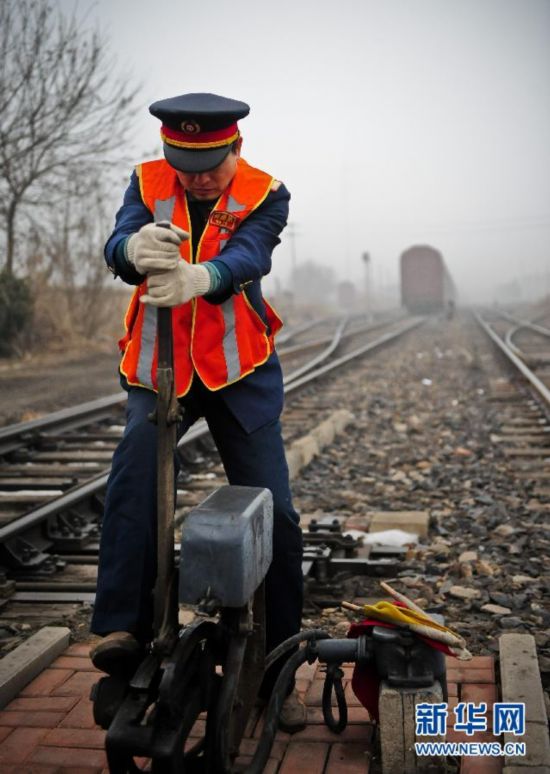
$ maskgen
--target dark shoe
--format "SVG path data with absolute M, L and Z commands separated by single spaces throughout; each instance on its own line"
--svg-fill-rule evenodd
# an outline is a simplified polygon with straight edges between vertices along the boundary
M 307 709 L 305 704 L 300 697 L 295 688 L 290 695 L 284 701 L 279 719 L 279 728 L 289 733 L 294 733 L 305 728 L 307 723 Z
M 131 676 L 137 667 L 143 655 L 143 648 L 133 635 L 127 632 L 113 632 L 105 637 L 91 649 L 90 654 L 91 661 L 96 668 L 110 675 L 118 675 Z

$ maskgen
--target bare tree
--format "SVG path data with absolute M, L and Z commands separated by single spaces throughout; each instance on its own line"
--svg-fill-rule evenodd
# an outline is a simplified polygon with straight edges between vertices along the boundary
M 74 15 L 64 16 L 45 0 L 0 0 L 0 231 L 5 241 L 5 260 L 2 269 L 13 274 L 22 217 L 27 214 L 25 239 L 38 211 L 44 207 L 55 208 L 61 213 L 72 198 L 89 195 L 101 174 L 107 174 L 120 159 L 120 150 L 127 140 L 135 110 L 134 101 L 137 89 L 132 90 L 124 76 L 116 77 L 104 43 L 96 32 L 82 28 Z
M 21 265 L 39 309 L 50 303 L 52 298 L 56 299 L 56 308 L 48 311 L 48 321 L 55 331 L 65 334 L 70 332 L 73 338 L 96 339 L 113 313 L 109 308 L 112 292 L 119 290 L 119 283 L 113 283 L 113 277 L 106 269 L 102 254 L 105 237 L 112 225 L 112 217 L 108 178 L 97 178 L 91 192 L 84 196 L 79 195 L 79 180 L 66 181 L 66 194 L 56 207 L 51 209 L 44 220 L 33 219 L 26 234 L 26 248 L 21 260 Z M 42 345 L 42 331 L 30 331 L 27 342 L 31 348 L 36 344 Z

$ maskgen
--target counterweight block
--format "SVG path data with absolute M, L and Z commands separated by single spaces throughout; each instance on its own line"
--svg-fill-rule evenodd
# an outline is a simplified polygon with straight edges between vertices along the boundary
M 272 558 L 273 512 L 272 495 L 268 489 L 237 486 L 222 486 L 187 515 L 183 525 L 180 556 L 179 585 L 180 602 L 195 604 L 208 600 L 216 601 L 220 607 L 238 608 L 247 604 L 265 577 Z

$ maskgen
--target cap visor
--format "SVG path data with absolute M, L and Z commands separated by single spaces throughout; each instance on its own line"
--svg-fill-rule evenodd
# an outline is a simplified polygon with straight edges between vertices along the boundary
M 191 150 L 179 148 L 164 143 L 163 146 L 165 159 L 171 166 L 180 171 L 188 173 L 197 173 L 209 171 L 218 166 L 226 157 L 231 149 L 231 145 L 205 150 Z

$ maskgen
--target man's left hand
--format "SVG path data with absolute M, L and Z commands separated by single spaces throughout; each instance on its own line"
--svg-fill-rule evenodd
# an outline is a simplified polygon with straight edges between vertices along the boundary
M 181 259 L 175 268 L 158 274 L 149 274 L 147 280 L 147 293 L 140 297 L 140 301 L 157 307 L 173 307 L 187 302 L 197 296 L 203 295 L 210 290 L 211 280 L 209 270 L 203 266 L 189 263 Z

